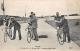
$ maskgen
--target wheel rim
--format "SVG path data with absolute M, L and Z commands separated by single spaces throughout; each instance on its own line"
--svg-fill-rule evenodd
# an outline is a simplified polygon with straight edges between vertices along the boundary
M 7 34 L 5 32 L 4 37 L 4 42 L 7 42 Z
M 31 34 L 28 30 L 27 39 L 28 43 L 32 42 L 31 41 Z
M 9 31 L 10 37 L 9 35 L 10 39 L 13 39 L 14 35 L 14 26 L 9 30 L 10 32 Z
M 7 35 L 8 31 L 7 33 L 7 27 L 5 27 L 4 39 L 4 42 L 7 42 Z
M 63 45 L 64 44 L 63 37 L 63 31 L 61 30 L 59 30 L 58 35 L 58 40 L 60 45 Z

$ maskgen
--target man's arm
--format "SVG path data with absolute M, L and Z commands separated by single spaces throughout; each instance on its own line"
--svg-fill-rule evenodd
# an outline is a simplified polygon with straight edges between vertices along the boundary
M 60 23 L 61 23 L 61 19 L 60 21 L 56 20 L 54 21 Z
M 36 16 L 32 18 L 31 17 L 30 22 L 35 22 L 33 21 L 37 20 Z
M 55 22 L 61 23 L 63 19 L 60 18 L 60 20 L 57 20 L 56 16 L 54 19 Z

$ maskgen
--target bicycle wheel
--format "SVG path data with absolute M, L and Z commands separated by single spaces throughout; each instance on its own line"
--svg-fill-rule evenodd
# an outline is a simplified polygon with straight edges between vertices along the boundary
M 7 29 L 4 34 L 4 42 L 7 42 Z
M 63 45 L 64 44 L 63 37 L 63 30 L 61 29 L 59 29 L 57 35 L 58 41 L 60 45 Z
M 27 42 L 30 43 L 31 41 L 32 36 L 30 31 L 28 31 L 27 36 Z
M 12 40 L 14 36 L 14 26 L 10 29 L 9 30 L 9 38 Z

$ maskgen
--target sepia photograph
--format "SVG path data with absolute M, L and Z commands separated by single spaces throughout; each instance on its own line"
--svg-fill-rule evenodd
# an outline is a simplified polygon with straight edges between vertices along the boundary
M 52 51 L 50 50 L 55 51 L 79 51 L 80 49 L 80 28 L 79 30 L 80 26 L 80 0 L 0 0 L 0 51 L 28 51 L 26 50 L 31 51 Z

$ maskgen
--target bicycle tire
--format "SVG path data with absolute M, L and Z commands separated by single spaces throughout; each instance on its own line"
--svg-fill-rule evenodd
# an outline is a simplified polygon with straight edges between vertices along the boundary
M 63 33 L 63 30 L 59 29 L 57 35 L 58 41 L 60 45 L 63 45 L 64 44 L 63 35 L 64 37 Z
M 7 32 L 5 32 L 4 35 L 4 41 L 6 44 L 7 40 Z
M 9 31 L 9 38 L 12 40 L 14 36 L 14 27 L 12 27 Z
M 32 36 L 30 31 L 28 31 L 27 36 L 27 42 L 30 43 L 31 41 Z

